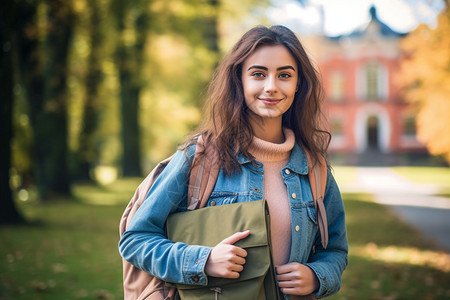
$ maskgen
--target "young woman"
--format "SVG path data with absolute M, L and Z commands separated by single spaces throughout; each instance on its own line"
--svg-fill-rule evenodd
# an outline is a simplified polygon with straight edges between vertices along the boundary
M 245 266 L 246 251 L 234 245 L 238 240 L 248 237 L 250 231 L 238 232 L 224 240 L 213 248 L 172 242 L 164 236 L 164 227 L 167 217 L 172 213 L 186 210 L 185 206 L 188 187 L 188 173 L 192 164 L 189 160 L 195 150 L 197 137 L 200 133 L 208 147 L 213 147 L 218 155 L 220 170 L 216 184 L 207 205 L 223 205 L 231 203 L 267 199 L 271 218 L 271 230 L 274 260 L 279 288 L 287 300 L 293 295 L 314 295 L 320 298 L 339 291 L 342 273 L 346 266 L 348 249 L 346 233 L 344 209 L 340 193 L 331 173 L 328 171 L 324 203 L 327 215 L 329 241 L 326 250 L 322 247 L 319 233 L 317 229 L 315 208 L 308 177 L 308 164 L 305 150 L 316 161 L 325 154 L 329 141 L 329 133 L 320 129 L 321 86 L 316 72 L 303 47 L 292 31 L 282 26 L 273 26 L 269 28 L 258 26 L 245 33 L 218 67 L 210 86 L 207 99 L 207 116 L 200 128 L 175 155 L 148 193 L 146 200 L 137 212 L 119 244 L 120 252 L 125 259 L 141 269 L 166 281 L 203 285 L 207 284 L 207 276 L 237 278 Z

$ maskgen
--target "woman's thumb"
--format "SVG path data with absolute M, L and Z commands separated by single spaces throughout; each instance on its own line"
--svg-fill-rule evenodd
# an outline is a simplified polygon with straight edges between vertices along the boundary
M 232 245 L 236 243 L 238 241 L 245 238 L 250 234 L 250 230 L 248 230 L 241 232 L 237 232 L 221 241 L 219 244 L 227 244 Z

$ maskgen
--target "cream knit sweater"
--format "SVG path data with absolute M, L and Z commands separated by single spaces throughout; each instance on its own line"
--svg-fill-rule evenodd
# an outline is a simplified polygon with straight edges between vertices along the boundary
M 271 234 L 274 264 L 279 265 L 286 264 L 289 260 L 291 244 L 291 219 L 289 199 L 286 186 L 284 183 L 281 173 L 282 168 L 286 166 L 295 143 L 295 138 L 294 134 L 290 129 L 284 128 L 285 141 L 280 144 L 271 143 L 258 138 L 254 136 L 250 149 L 250 153 L 260 162 L 264 164 L 264 193 L 264 199 L 267 201 L 271 218 Z

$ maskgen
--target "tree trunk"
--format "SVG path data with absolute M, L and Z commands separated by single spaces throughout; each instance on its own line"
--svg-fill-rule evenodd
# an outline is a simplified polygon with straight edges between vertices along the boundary
M 122 159 L 122 176 L 141 176 L 140 155 L 140 132 L 138 119 L 139 117 L 139 100 L 140 88 L 135 86 L 130 81 L 130 75 L 125 72 L 120 73 L 121 91 L 121 106 L 122 128 L 121 135 L 123 148 Z
M 31 112 L 34 116 L 34 120 L 36 156 L 36 166 L 38 170 L 38 187 L 43 200 L 52 195 L 59 195 L 66 196 L 70 195 L 70 178 L 68 168 L 68 129 L 67 106 L 68 97 L 66 85 L 69 47 L 72 35 L 73 23 L 73 13 L 70 1 L 58 0 L 48 0 L 47 5 L 48 30 L 45 47 L 46 62 L 44 71 L 45 85 L 44 98 L 41 106 L 36 108 Z
M 120 94 L 122 125 L 121 140 L 122 138 L 122 176 L 142 176 L 140 161 L 141 159 L 140 152 L 139 104 L 139 98 L 142 85 L 141 70 L 144 54 L 144 47 L 146 42 L 149 26 L 149 16 L 148 7 L 149 1 L 144 1 L 127 2 L 120 0 L 113 2 L 113 12 L 116 17 L 119 35 L 117 48 L 115 56 L 118 68 L 120 86 L 121 90 Z M 127 41 L 125 35 L 128 30 L 134 30 L 136 38 L 134 42 Z M 134 19 L 133 28 L 128 28 L 125 24 L 125 19 L 131 15 Z
M 103 75 L 101 67 L 102 59 L 102 47 L 103 35 L 101 29 L 101 22 L 99 9 L 99 3 L 96 1 L 89 1 L 87 5 L 89 6 L 88 12 L 90 13 L 89 23 L 90 41 L 90 52 L 88 58 L 88 69 L 85 82 L 86 90 L 86 94 L 84 102 L 82 122 L 82 126 L 79 138 L 79 146 L 76 175 L 77 179 L 90 180 L 90 169 L 95 165 L 95 161 L 99 154 L 99 150 L 95 142 L 95 135 L 99 122 L 99 116 L 101 105 L 99 95 L 99 87 L 102 81 Z
M 33 137 L 35 169 L 35 177 L 40 199 L 45 200 L 51 195 L 62 195 L 66 196 L 70 194 L 70 185 L 67 158 L 67 92 L 66 88 L 67 68 L 67 62 L 70 40 L 72 33 L 73 12 L 69 1 L 55 0 L 48 0 L 47 5 L 47 25 L 48 31 L 44 37 L 45 43 L 44 48 L 41 43 L 42 38 L 38 29 L 37 12 L 40 1 L 17 1 L 18 11 L 17 19 L 20 20 L 20 25 L 16 31 L 16 37 L 18 45 L 18 62 L 21 80 L 25 88 L 27 100 L 29 104 L 29 112 L 33 133 Z
M 1 95 L 0 126 L 0 144 L 3 145 L 0 149 L 0 203 L 1 207 L 0 212 L 0 223 L 19 223 L 24 221 L 15 204 L 9 182 L 9 175 L 11 164 L 11 149 L 10 144 L 12 137 L 12 115 L 13 93 L 13 79 L 12 56 L 12 50 L 13 46 L 12 39 L 12 27 L 14 7 L 14 0 L 3 0 L 0 6 L 0 45 L 2 46 L 0 60 L 0 83 Z

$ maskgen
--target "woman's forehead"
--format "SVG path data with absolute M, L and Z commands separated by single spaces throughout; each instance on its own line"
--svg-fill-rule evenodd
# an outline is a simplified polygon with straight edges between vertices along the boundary
M 297 71 L 297 64 L 295 59 L 290 52 L 285 46 L 281 45 L 264 45 L 257 48 L 253 53 L 248 56 L 243 65 L 245 70 L 249 67 L 253 65 L 258 65 L 263 66 L 267 68 L 273 67 L 277 68 L 281 66 L 291 65 Z

